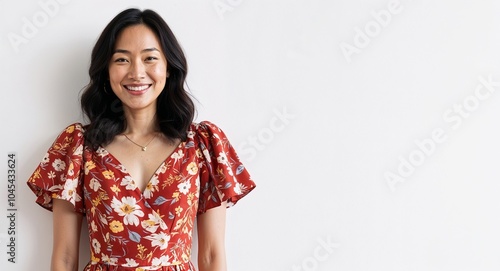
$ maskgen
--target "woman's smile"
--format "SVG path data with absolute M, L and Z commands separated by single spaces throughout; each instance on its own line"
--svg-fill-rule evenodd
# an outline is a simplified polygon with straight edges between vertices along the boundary
M 129 85 L 124 85 L 124 88 L 127 89 L 130 94 L 135 95 L 141 95 L 145 93 L 149 90 L 152 85 L 153 84 L 127 84 Z

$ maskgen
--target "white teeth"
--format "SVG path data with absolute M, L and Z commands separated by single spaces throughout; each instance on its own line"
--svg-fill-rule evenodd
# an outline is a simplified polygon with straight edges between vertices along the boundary
M 142 86 L 134 87 L 130 86 L 126 86 L 126 87 L 128 90 L 137 91 L 141 91 L 146 89 L 150 86 L 148 85 L 144 85 Z

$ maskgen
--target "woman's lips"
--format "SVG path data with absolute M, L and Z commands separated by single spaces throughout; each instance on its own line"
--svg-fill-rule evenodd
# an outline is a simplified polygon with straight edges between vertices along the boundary
M 140 95 L 146 92 L 151 86 L 151 84 L 145 84 L 143 85 L 124 85 L 125 89 L 127 89 L 129 93 L 130 93 L 133 95 Z

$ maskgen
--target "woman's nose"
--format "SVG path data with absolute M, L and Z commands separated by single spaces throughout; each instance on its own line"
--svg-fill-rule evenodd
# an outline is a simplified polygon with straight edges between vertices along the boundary
M 129 77 L 130 79 L 139 80 L 145 78 L 145 67 L 143 63 L 141 62 L 135 62 L 130 66 Z

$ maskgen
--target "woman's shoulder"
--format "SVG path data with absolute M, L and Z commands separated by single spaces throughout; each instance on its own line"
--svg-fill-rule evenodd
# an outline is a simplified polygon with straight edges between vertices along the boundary
M 53 147 L 57 147 L 61 148 L 63 146 L 70 147 L 74 147 L 72 148 L 78 147 L 83 144 L 84 140 L 85 125 L 79 122 L 75 122 L 68 125 L 61 131 L 55 140 Z
M 67 135 L 71 135 L 75 137 L 83 137 L 85 130 L 85 125 L 79 122 L 75 122 L 68 125 L 62 130 L 60 134 L 63 135 L 63 134 Z
M 196 132 L 197 133 L 202 132 L 217 131 L 221 131 L 221 130 L 218 125 L 217 125 L 212 122 L 207 120 L 205 120 L 198 122 L 194 122 L 191 124 L 190 131 Z
M 76 131 L 79 132 L 84 132 L 84 131 L 86 127 L 87 126 L 80 122 L 75 122 L 65 126 L 67 127 L 63 130 L 67 131 L 65 130 L 72 132 Z
M 215 124 L 210 121 L 205 120 L 203 121 L 197 122 L 193 122 L 188 132 L 188 138 L 194 138 L 198 137 L 205 138 L 209 138 L 215 135 L 217 137 L 221 136 L 225 136 L 224 133 L 219 126 Z

